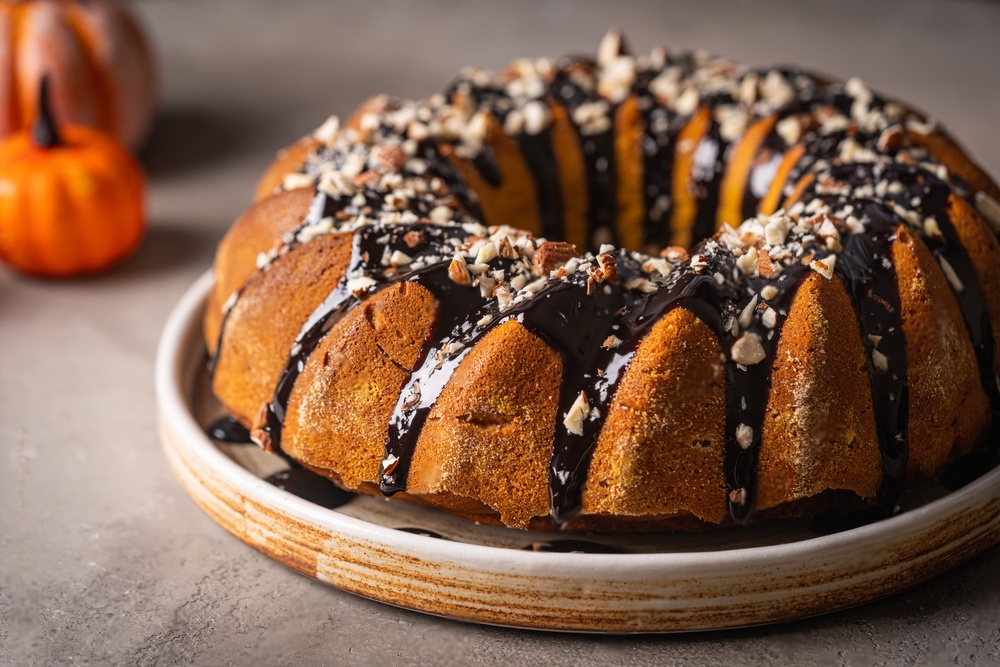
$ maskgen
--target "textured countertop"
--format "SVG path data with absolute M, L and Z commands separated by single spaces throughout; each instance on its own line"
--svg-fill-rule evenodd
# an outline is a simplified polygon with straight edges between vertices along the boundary
M 318 125 L 329 113 L 347 114 L 365 97 L 381 91 L 417 97 L 442 88 L 462 64 L 502 65 L 511 57 L 593 50 L 608 25 L 620 25 L 637 52 L 661 43 L 677 49 L 700 47 L 749 63 L 791 62 L 844 76 L 855 75 L 940 117 L 988 170 L 1000 176 L 1000 4 L 984 2 L 867 2 L 532 3 L 278 2 L 223 0 L 194 3 L 162 0 L 136 3 L 158 49 L 162 79 L 161 118 L 142 157 L 150 176 L 149 233 L 136 256 L 100 278 L 64 283 L 33 282 L 0 268 L 0 664 L 540 664 L 675 663 L 1000 664 L 1000 548 L 996 547 L 960 569 L 907 593 L 856 609 L 778 626 L 696 635 L 610 638 L 560 635 L 474 626 L 403 611 L 336 591 L 285 569 L 237 541 L 202 514 L 174 481 L 157 439 L 152 374 L 157 339 L 166 316 L 188 285 L 210 266 L 214 245 L 250 198 L 253 184 L 276 149 Z

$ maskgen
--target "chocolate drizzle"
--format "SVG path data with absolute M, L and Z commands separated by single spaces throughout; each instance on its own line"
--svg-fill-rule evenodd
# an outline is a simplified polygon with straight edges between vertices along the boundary
M 328 509 L 334 509 L 347 504 L 355 498 L 353 494 L 338 487 L 328 479 L 305 468 L 297 467 L 275 473 L 266 478 L 265 481 L 279 488 L 303 499 Z
M 562 199 L 557 160 L 553 149 L 551 128 L 547 127 L 534 134 L 526 128 L 514 137 L 534 181 L 542 236 L 548 238 L 562 238 Z M 500 88 L 481 85 L 469 78 L 460 78 L 451 84 L 445 96 L 453 100 L 468 96 L 478 108 L 488 108 L 502 125 L 515 104 L 512 98 Z M 502 184 L 502 175 L 490 148 L 490 153 L 482 152 L 473 162 L 480 176 L 496 188 Z
M 583 435 L 575 436 L 567 431 L 564 419 L 588 381 L 595 375 L 602 342 L 611 332 L 610 327 L 627 294 L 617 285 L 607 285 L 591 296 L 586 296 L 586 286 L 578 283 L 558 283 L 528 302 L 528 307 L 520 313 L 518 319 L 529 330 L 561 353 L 563 370 L 557 412 L 554 448 L 549 467 L 550 508 L 554 520 L 560 525 L 567 517 L 567 509 L 579 507 L 579 496 L 596 440 L 596 433 L 591 425 L 604 422 L 605 413 L 592 406 L 592 413 L 583 421 Z
M 429 252 L 440 248 L 430 242 L 441 238 L 444 229 L 429 225 L 409 225 L 388 230 L 379 226 L 364 227 L 354 233 L 351 261 L 344 278 L 307 320 L 298 336 L 277 384 L 272 401 L 267 405 L 265 423 L 261 429 L 269 439 L 268 448 L 279 449 L 282 427 L 293 388 L 309 357 L 331 329 L 348 313 L 362 302 L 362 296 L 367 297 L 371 292 L 358 296 L 351 290 L 350 281 L 355 278 L 368 277 L 377 283 L 380 290 L 404 280 L 447 282 L 447 263 L 438 262 L 415 272 L 389 276 L 378 262 L 387 248 L 403 245 L 401 236 L 408 231 L 421 231 L 426 235 L 418 249 L 402 246 L 419 257 L 419 251 Z M 457 230 L 450 230 L 454 236 Z
M 214 439 L 231 444 L 252 444 L 249 430 L 244 426 L 234 417 L 228 415 L 218 419 L 208 427 L 208 434 Z
M 716 230 L 716 220 L 722 176 L 728 163 L 727 153 L 731 145 L 721 137 L 719 124 L 713 117 L 709 129 L 702 138 L 694 152 L 691 173 L 691 190 L 695 195 L 697 203 L 696 215 L 693 223 L 692 232 L 694 239 L 702 239 L 710 237 Z
M 321 219 L 334 216 L 341 212 L 345 208 L 346 200 L 333 198 L 319 191 L 310 203 L 310 209 L 300 225 L 286 235 L 287 241 L 284 247 L 286 253 L 292 251 L 299 246 L 298 233 L 307 226 L 318 223 Z M 215 347 L 215 354 L 210 356 L 207 366 L 209 377 L 213 379 L 222 348 L 227 324 L 233 307 L 253 280 L 259 276 L 262 269 L 258 269 L 236 292 L 231 298 L 231 302 L 224 312 L 220 324 Z
M 557 433 L 566 431 L 561 420 L 579 394 L 583 373 L 592 365 L 588 362 L 596 353 L 609 325 L 623 298 L 621 287 L 609 285 L 588 297 L 585 281 L 575 277 L 564 281 L 553 279 L 534 297 L 499 314 L 491 306 L 479 307 L 482 301 L 471 289 L 444 285 L 450 294 L 442 291 L 442 284 L 432 283 L 427 286 L 439 297 L 438 333 L 425 348 L 422 359 L 401 393 L 389 425 L 385 458 L 380 485 L 383 493 L 390 495 L 405 488 L 410 463 L 422 428 L 439 395 L 458 366 L 475 344 L 496 327 L 511 320 L 519 321 L 527 330 L 543 339 L 563 356 L 563 377 L 558 405 Z M 585 473 L 579 466 L 590 452 L 571 448 L 560 458 L 558 444 L 553 456 L 550 492 L 555 499 L 560 493 L 559 475 L 564 469 L 582 478 Z M 453 354 L 442 354 L 446 346 L 459 341 L 464 345 Z M 488 321 L 478 324 L 486 316 Z
M 302 326 L 267 408 L 261 433 L 266 444 L 277 450 L 292 390 L 310 356 L 341 319 L 379 291 L 406 282 L 429 290 L 437 302 L 433 325 L 388 420 L 379 485 L 385 496 L 405 490 L 421 432 L 446 386 L 471 349 L 498 326 L 515 321 L 561 355 L 562 367 L 549 472 L 550 513 L 555 525 L 564 526 L 579 511 L 591 459 L 625 372 L 651 328 L 675 308 L 686 308 L 716 335 L 724 357 L 726 407 L 723 463 L 730 517 L 738 524 L 749 520 L 756 506 L 758 460 L 777 344 L 799 286 L 813 272 L 801 255 L 767 279 L 738 265 L 733 249 L 721 247 L 723 235 L 703 241 L 690 252 L 701 255 L 699 262 L 678 263 L 649 289 L 625 288 L 626 283 L 651 276 L 638 257 L 622 251 L 616 258 L 619 279 L 589 286 L 585 271 L 553 276 L 531 298 L 502 307 L 483 288 L 455 283 L 447 268 L 457 244 L 473 234 L 461 225 L 466 219 L 440 226 L 379 222 L 354 231 L 352 258 L 344 278 Z M 858 129 L 858 103 L 879 109 L 887 105 L 878 96 L 859 97 L 793 69 L 754 72 L 761 80 L 780 73 L 792 97 L 774 107 L 746 103 L 740 109 L 748 123 L 767 115 L 811 114 L 815 122 L 804 134 L 805 153 L 789 174 L 785 192 L 809 174 L 817 178 L 801 192 L 800 201 L 828 204 L 832 211 L 851 209 L 863 223 L 837 238 L 842 247 L 818 246 L 820 257 L 837 252 L 835 271 L 853 302 L 866 356 L 883 472 L 877 501 L 891 511 L 899 498 L 908 458 L 908 399 L 906 345 L 902 328 L 900 289 L 890 253 L 899 225 L 908 223 L 940 262 L 955 293 L 978 362 L 981 379 L 997 422 L 1000 418 L 1000 379 L 997 375 L 992 325 L 976 269 L 948 214 L 953 187 L 923 166 L 894 162 L 896 149 L 881 149 L 880 128 Z M 641 67 L 628 92 L 636 97 L 643 123 L 643 242 L 652 247 L 669 245 L 669 225 L 677 136 L 691 117 L 653 95 L 653 80 L 671 66 L 681 71 L 676 82 L 699 86 L 700 106 L 713 111 L 711 124 L 695 149 L 691 180 L 697 205 L 693 235 L 704 240 L 715 232 L 721 183 L 740 133 L 724 132 L 719 108 L 743 104 L 732 90 L 718 92 L 695 77 L 700 63 L 684 57 Z M 597 64 L 578 58 L 559 61 L 537 103 L 566 105 L 583 152 L 589 207 L 589 239 L 614 242 L 617 199 L 615 104 L 597 91 Z M 550 128 L 533 133 L 518 132 L 515 140 L 533 177 L 544 236 L 562 238 L 563 198 Z M 760 144 L 743 190 L 742 211 L 751 214 L 771 187 L 788 145 L 774 128 Z M 441 146 L 433 139 L 420 142 L 414 153 L 427 161 L 427 173 L 441 178 L 465 209 L 481 220 L 474 193 L 442 155 Z M 502 86 L 483 85 L 463 78 L 446 94 L 449 99 L 471 98 L 475 111 L 488 111 L 501 124 L 517 102 Z M 488 143 L 468 159 L 482 179 L 495 188 L 503 183 L 502 168 Z M 319 195 L 304 226 L 338 213 L 343 204 Z M 877 163 L 844 163 L 843 150 L 849 140 L 875 156 Z M 388 267 L 380 260 L 394 248 L 413 257 L 414 267 Z M 733 352 L 743 338 L 760 344 L 761 357 L 750 361 Z M 845 124 L 816 129 L 827 108 L 840 109 Z M 509 254 L 487 260 L 489 271 L 510 269 L 518 261 Z M 576 551 L 577 541 L 532 544 L 535 550 Z M 402 245 L 401 236 L 417 230 L 424 239 L 419 246 Z M 285 253 L 298 245 L 295 232 L 285 242 Z M 383 125 L 380 130 L 395 141 L 399 132 Z M 877 190 L 891 180 L 900 186 L 891 192 Z M 932 219 L 939 233 L 927 233 L 925 221 Z M 368 201 L 380 202 L 380 192 L 365 192 Z M 741 82 L 749 73 L 724 73 Z M 589 116 L 599 106 L 603 119 Z
M 414 527 L 401 527 L 395 529 L 399 531 L 431 538 L 445 540 L 450 539 L 436 532 L 426 529 Z
M 566 106 L 578 136 L 583 154 L 588 193 L 588 220 L 589 230 L 588 239 L 602 238 L 603 243 L 616 243 L 617 182 L 615 152 L 615 127 L 616 107 L 593 91 L 585 88 L 569 73 L 572 69 L 587 71 L 594 69 L 594 63 L 581 59 L 575 59 L 559 68 L 551 85 L 557 99 Z M 576 118 L 578 110 L 586 104 L 606 105 L 607 129 L 595 131 L 585 124 L 581 124 Z
M 683 117 L 673 113 L 667 108 L 656 103 L 652 96 L 644 96 L 639 98 L 644 120 L 644 132 L 640 142 L 643 155 L 644 206 L 643 239 L 646 244 L 655 247 L 665 247 L 670 245 L 672 232 L 669 225 L 672 196 L 671 187 L 677 134 L 683 127 Z
M 401 391 L 392 415 L 389 420 L 383 464 L 380 473 L 380 488 L 383 494 L 390 495 L 405 489 L 410 465 L 420 433 L 434 404 L 460 362 L 479 338 L 495 326 L 495 320 L 484 326 L 475 326 L 466 337 L 462 329 L 468 330 L 478 318 L 472 317 L 481 311 L 486 312 L 478 289 L 458 286 L 449 278 L 444 266 L 435 271 L 415 274 L 407 279 L 429 289 L 437 300 L 437 314 L 433 332 L 429 342 L 425 342 L 415 368 Z M 445 352 L 447 343 L 459 341 L 467 341 L 460 351 L 450 354 Z
M 902 193 L 890 196 L 889 203 L 901 207 L 913 207 L 922 219 L 933 218 L 941 234 L 923 234 L 922 239 L 939 263 L 950 268 L 958 281 L 957 285 L 949 281 L 960 310 L 976 356 L 981 382 L 990 404 L 994 423 L 1000 423 L 1000 376 L 996 370 L 993 328 L 979 276 L 967 250 L 962 243 L 949 212 L 951 197 L 956 196 L 948 184 L 922 169 L 895 164 L 893 169 L 883 177 L 904 185 Z
M 518 136 L 518 145 L 524 156 L 535 183 L 541 223 L 541 235 L 547 238 L 558 239 L 563 237 L 563 217 L 562 194 L 557 161 L 553 150 L 551 129 L 547 128 L 536 135 L 525 133 Z
M 858 202 L 862 212 L 869 220 L 864 233 L 848 236 L 836 267 L 836 273 L 841 277 L 853 302 L 867 357 L 876 427 L 882 459 L 883 479 L 878 494 L 879 503 L 888 508 L 894 506 L 900 494 L 908 456 L 908 395 L 905 339 L 901 324 L 901 310 L 898 281 L 891 257 L 891 244 L 895 238 L 898 222 L 885 208 L 874 202 Z M 876 353 L 884 362 L 884 369 L 875 363 Z

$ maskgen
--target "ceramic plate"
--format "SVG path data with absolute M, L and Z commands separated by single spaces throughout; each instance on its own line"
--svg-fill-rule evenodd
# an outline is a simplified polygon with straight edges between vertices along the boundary
M 245 543 L 299 572 L 350 592 L 402 607 L 463 620 L 535 629 L 599 632 L 655 632 L 717 629 L 776 622 L 829 612 L 889 595 L 930 579 L 962 563 L 1000 541 L 1000 467 L 951 492 L 936 484 L 909 494 L 901 504 L 903 511 L 892 518 L 831 534 L 821 534 L 807 521 L 774 522 L 758 527 L 721 529 L 694 534 L 590 536 L 529 532 L 475 524 L 426 507 L 365 496 L 352 497 L 333 509 L 290 493 L 264 479 L 288 466 L 284 461 L 253 446 L 228 445 L 206 436 L 206 426 L 222 413 L 207 387 L 205 348 L 201 340 L 201 317 L 213 279 L 206 273 L 190 288 L 169 318 L 157 353 L 156 380 L 161 436 L 167 458 L 183 488 L 210 517 Z

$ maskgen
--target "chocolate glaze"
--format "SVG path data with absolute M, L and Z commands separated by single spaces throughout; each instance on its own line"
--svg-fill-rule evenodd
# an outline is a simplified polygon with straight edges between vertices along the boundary
M 476 156 L 473 160 L 473 164 L 479 174 L 487 184 L 495 188 L 501 187 L 503 181 L 503 177 L 492 148 L 484 147 Z
M 324 477 L 304 468 L 293 468 L 275 473 L 264 479 L 269 483 L 296 496 L 325 508 L 332 509 L 345 505 L 355 498 L 354 494 L 348 492 L 341 489 Z
M 536 136 L 524 133 L 517 137 L 518 145 L 524 156 L 535 182 L 541 223 L 541 236 L 552 239 L 563 239 L 563 208 L 561 187 L 557 162 L 552 143 L 553 139 L 551 129 L 547 128 Z
M 387 469 L 383 470 L 381 484 L 382 492 L 390 495 L 404 489 L 410 465 L 422 427 L 444 387 L 465 356 L 476 343 L 499 325 L 512 320 L 520 322 L 527 330 L 540 337 L 563 356 L 563 370 L 556 429 L 565 429 L 561 420 L 579 394 L 580 380 L 577 376 L 589 367 L 588 361 L 606 335 L 605 331 L 623 298 L 623 290 L 615 284 L 588 297 L 585 276 L 578 274 L 565 281 L 553 279 L 534 297 L 499 314 L 491 304 L 484 307 L 477 291 L 457 286 L 445 277 L 443 281 L 430 281 L 426 285 L 438 297 L 439 309 L 436 331 L 401 394 L 389 423 L 386 451 Z M 552 463 L 552 470 L 563 470 L 558 445 Z M 451 354 L 442 354 L 446 346 L 461 341 L 464 347 Z M 579 467 L 579 460 L 570 464 L 573 471 Z M 572 456 L 582 458 L 584 453 L 573 451 Z M 488 322 L 478 324 L 485 315 L 490 317 Z M 554 483 L 552 493 L 556 495 L 558 486 Z
M 322 192 L 317 192 L 310 204 L 309 211 L 301 224 L 288 234 L 287 252 L 291 252 L 300 245 L 296 234 L 303 228 L 316 223 L 326 217 L 332 217 L 343 211 L 347 202 L 343 199 L 336 199 L 328 196 Z M 237 291 L 230 306 L 223 314 L 216 342 L 215 353 L 209 358 L 207 366 L 209 378 L 213 378 L 222 348 L 227 324 L 234 305 L 253 281 L 259 277 L 262 269 L 258 269 Z M 380 201 L 381 195 L 376 195 L 375 201 Z
M 470 325 L 480 318 L 473 316 L 481 311 L 486 313 L 478 288 L 460 287 L 449 278 L 446 265 L 435 270 L 413 274 L 407 279 L 429 289 L 437 299 L 437 312 L 434 330 L 422 349 L 415 368 L 403 388 L 388 424 L 384 461 L 380 476 L 380 490 L 388 496 L 405 489 L 410 465 L 422 428 L 435 402 L 460 362 L 478 338 L 492 328 L 492 324 L 474 329 L 469 339 L 463 335 L 462 327 Z M 444 352 L 446 344 L 460 340 L 469 342 L 459 351 L 449 355 Z
M 235 417 L 229 416 L 224 416 L 212 423 L 207 430 L 208 434 L 214 439 L 231 444 L 252 444 L 249 430 L 238 421 Z
M 431 225 L 401 225 L 388 230 L 379 226 L 364 227 L 354 233 L 351 260 L 343 280 L 311 315 L 298 336 L 276 386 L 273 399 L 268 405 L 265 425 L 262 430 L 269 436 L 274 449 L 280 448 L 281 431 L 292 390 L 309 357 L 331 329 L 363 300 L 348 289 L 348 282 L 355 277 L 366 276 L 375 279 L 379 290 L 398 283 L 403 279 L 418 280 L 426 276 L 447 280 L 447 261 L 435 263 L 418 271 L 391 275 L 379 263 L 385 249 L 404 249 L 415 258 L 444 249 L 441 240 L 445 229 Z M 402 241 L 403 234 L 420 230 L 424 235 L 420 245 L 412 247 Z M 451 237 L 462 236 L 458 230 L 450 229 Z
M 941 485 L 951 491 L 957 490 L 975 481 L 997 466 L 998 462 L 993 452 L 971 452 L 961 457 L 946 469 L 940 480 Z M 995 430 L 989 438 L 993 446 L 1000 437 L 1000 433 Z
M 649 91 L 649 83 L 654 73 L 648 72 L 640 77 L 636 88 L 640 95 L 638 104 L 643 116 L 643 135 L 640 140 L 643 157 L 643 195 L 644 205 L 643 240 L 646 247 L 666 247 L 671 245 L 672 233 L 669 223 L 672 206 L 672 183 L 677 135 L 684 126 L 686 118 L 657 103 L 654 96 Z
M 878 203 L 857 201 L 861 214 L 869 218 L 865 233 L 848 236 L 836 265 L 836 273 L 842 279 L 853 302 L 867 358 L 877 433 L 882 456 L 883 478 L 877 499 L 884 506 L 893 507 L 900 494 L 908 456 L 908 395 L 905 339 L 901 324 L 901 310 L 898 281 L 891 257 L 891 247 L 899 222 L 887 209 Z M 887 370 L 880 372 L 872 359 L 876 350 L 887 358 Z M 881 337 L 876 348 L 871 336 Z
M 515 320 L 560 353 L 563 363 L 550 470 L 550 510 L 558 526 L 578 512 L 590 458 L 626 368 L 650 328 L 675 307 L 687 308 L 716 334 L 725 357 L 726 404 L 724 469 L 731 517 L 740 524 L 750 518 L 756 499 L 758 454 L 772 369 L 782 326 L 799 286 L 811 270 L 803 266 L 789 266 L 774 280 L 744 278 L 727 252 L 709 257 L 707 267 L 680 266 L 656 290 L 644 295 L 608 283 L 589 296 L 580 275 L 550 281 L 534 298 L 500 313 L 494 301 L 480 297 L 478 289 L 460 287 L 447 278 L 446 260 L 409 273 L 389 273 L 377 264 L 386 229 L 356 231 L 355 248 L 346 278 L 305 323 L 275 391 L 264 429 L 278 446 L 281 426 L 294 383 L 312 352 L 334 324 L 369 295 L 355 296 L 346 290 L 346 280 L 366 274 L 377 282 L 374 292 L 407 280 L 432 291 L 438 302 L 435 325 L 403 390 L 388 425 L 380 488 L 387 496 L 404 489 L 421 430 L 443 389 L 470 349 L 498 325 Z M 853 301 L 866 354 L 883 468 L 879 513 L 890 511 L 898 498 L 907 461 L 907 391 L 905 342 L 901 326 L 899 289 L 889 250 L 901 218 L 894 209 L 920 196 L 919 215 L 937 220 L 942 237 L 925 240 L 934 254 L 952 267 L 964 287 L 955 291 L 996 419 L 1000 402 L 1000 385 L 995 368 L 992 330 L 976 271 L 946 212 L 951 187 L 922 169 L 891 165 L 889 175 L 864 165 L 829 166 L 848 134 L 863 146 L 875 148 L 877 137 L 852 129 L 824 134 L 813 131 L 804 136 L 806 152 L 787 178 L 786 193 L 811 169 L 848 185 L 847 194 L 830 195 L 815 183 L 802 194 L 803 202 L 818 197 L 835 207 L 850 203 L 866 222 L 865 233 L 844 236 L 836 271 Z M 669 243 L 669 203 L 677 133 L 689 119 L 657 103 L 649 89 L 656 69 L 641 72 L 633 89 L 643 116 L 644 241 L 655 246 Z M 605 227 L 614 239 L 617 202 L 614 129 L 589 135 L 576 128 L 585 156 L 591 235 Z M 693 178 L 698 207 L 693 233 L 701 239 L 714 231 L 719 189 L 732 147 L 723 138 L 715 117 L 696 150 Z M 516 138 L 535 181 L 544 235 L 559 239 L 562 214 L 557 157 L 553 154 L 550 130 Z M 758 310 L 740 334 L 758 335 L 766 354 L 763 361 L 744 368 L 730 359 L 736 337 L 730 324 L 767 283 L 778 289 L 768 304 L 776 313 L 774 329 L 766 328 Z M 550 103 L 564 104 L 571 114 L 584 103 L 605 102 L 613 124 L 617 108 L 571 75 L 571 71 L 593 73 L 594 64 L 586 59 L 562 60 L 549 87 Z M 777 113 L 781 117 L 830 105 L 851 116 L 854 99 L 837 87 L 824 88 L 816 78 L 788 69 L 779 70 L 794 83 L 797 97 Z M 773 130 L 762 144 L 744 190 L 743 210 L 751 214 L 770 187 L 787 146 Z M 419 147 L 431 174 L 441 176 L 469 212 L 481 218 L 472 193 L 430 140 Z M 462 81 L 457 85 L 502 121 L 512 106 L 504 91 Z M 892 176 L 906 185 L 898 196 L 867 199 L 853 194 L 860 187 Z M 504 179 L 494 155 L 486 149 L 472 163 L 483 179 L 495 187 Z M 582 391 L 590 408 L 581 433 L 570 433 L 562 421 Z M 634 260 L 624 253 L 617 258 L 623 282 L 639 273 Z M 735 102 L 727 93 L 701 99 L 711 109 Z M 751 428 L 752 438 L 742 447 L 735 435 L 740 425 Z M 441 251 L 440 243 L 421 250 L 405 249 L 412 257 Z M 872 359 L 876 351 L 885 356 L 888 368 L 881 372 Z M 599 344 L 612 334 L 622 341 L 606 349 Z M 683 57 L 670 63 L 690 70 L 696 66 Z M 869 105 L 880 108 L 886 102 L 876 96 Z
M 617 235 L 615 223 L 617 211 L 617 184 L 615 150 L 615 123 L 617 106 L 601 97 L 593 90 L 587 90 L 568 74 L 569 68 L 594 69 L 594 63 L 580 57 L 572 63 L 559 68 L 551 86 L 554 97 L 567 108 L 571 122 L 576 130 L 584 157 L 588 194 L 588 221 L 589 229 L 588 240 L 592 241 L 599 229 L 607 236 L 606 243 L 617 244 Z M 607 115 L 612 124 L 609 130 L 594 134 L 585 134 L 573 119 L 575 110 L 586 103 L 601 103 L 608 106 Z
M 859 499 L 858 503 L 852 503 L 847 507 L 839 507 L 816 516 L 810 522 L 810 528 L 815 532 L 821 535 L 828 535 L 842 532 L 880 521 L 892 515 L 890 509 L 880 505 L 873 506 L 863 504 Z
M 960 238 L 949 213 L 951 197 L 956 196 L 951 186 L 923 168 L 895 163 L 883 171 L 882 178 L 903 185 L 901 192 L 887 194 L 886 201 L 890 206 L 917 211 L 921 220 L 934 218 L 942 236 L 920 234 L 921 239 L 939 262 L 943 260 L 951 267 L 961 284 L 961 289 L 949 282 L 959 307 L 976 356 L 982 385 L 990 403 L 995 423 L 1000 423 L 1000 377 L 996 371 L 993 328 L 978 272 Z M 864 166 L 860 166 L 855 173 L 855 179 L 867 178 L 867 182 L 874 182 L 874 175 L 868 175 Z
M 412 534 L 419 535 L 436 539 L 447 540 L 450 539 L 436 532 L 426 529 L 414 527 L 400 527 L 395 530 Z
M 554 152 L 551 129 L 547 127 L 536 135 L 523 130 L 515 139 L 534 181 L 542 237 L 558 239 L 563 237 L 563 222 L 562 197 L 557 160 Z M 460 78 L 451 84 L 445 95 L 454 100 L 457 96 L 468 95 L 478 108 L 488 107 L 502 126 L 515 103 L 503 89 L 481 85 L 468 78 Z M 491 165 L 487 166 L 475 160 L 474 164 L 482 177 L 495 186 L 501 185 L 502 178 L 495 160 L 491 154 Z M 492 168 L 498 172 L 498 176 L 491 181 L 485 170 Z
M 731 145 L 721 137 L 719 122 L 713 116 L 708 130 L 702 138 L 694 152 L 691 174 L 691 190 L 695 195 L 697 203 L 697 210 L 692 229 L 693 239 L 704 239 L 712 235 L 717 227 L 717 214 L 722 176 L 728 163 L 728 155 Z M 736 224 L 743 221 L 729 221 Z

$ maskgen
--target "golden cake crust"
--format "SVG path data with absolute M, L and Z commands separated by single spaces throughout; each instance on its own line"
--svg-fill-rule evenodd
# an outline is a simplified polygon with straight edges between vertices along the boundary
M 520 61 L 493 79 L 477 71 L 463 75 L 447 94 L 419 104 L 376 95 L 342 125 L 333 120 L 281 152 L 256 186 L 255 203 L 233 225 L 219 246 L 204 327 L 217 397 L 258 440 L 347 489 L 429 504 L 474 520 L 517 527 L 592 530 L 694 530 L 736 519 L 780 517 L 824 511 L 850 496 L 891 505 L 899 487 L 937 476 L 954 458 L 983 444 L 998 406 L 989 384 L 1000 363 L 1000 189 L 948 136 L 897 103 L 884 101 L 855 80 L 840 83 L 807 74 L 741 70 L 730 63 L 654 54 L 640 65 L 616 45 L 594 61 Z M 579 323 L 561 329 L 557 304 L 561 288 L 578 290 Z M 573 327 L 605 327 L 600 349 L 571 350 Z M 895 475 L 886 439 L 904 442 L 905 466 Z M 732 101 L 719 101 L 720 83 L 732 83 Z M 648 255 L 602 247 L 606 240 Z M 654 314 L 628 320 L 636 306 Z M 843 96 L 853 101 L 849 113 L 837 107 Z

